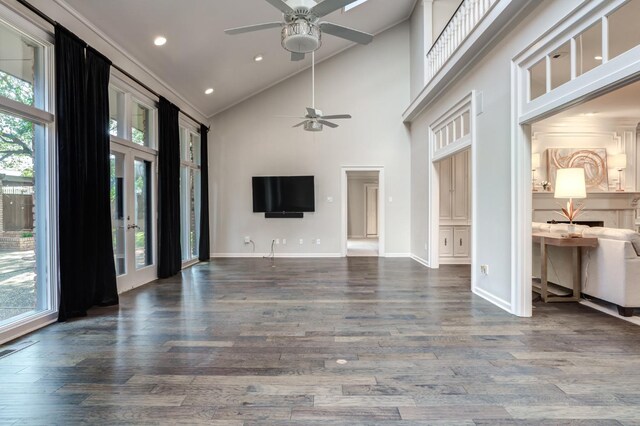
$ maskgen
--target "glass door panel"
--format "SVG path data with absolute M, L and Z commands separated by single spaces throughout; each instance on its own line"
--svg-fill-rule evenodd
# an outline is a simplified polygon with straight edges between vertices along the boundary
M 125 232 L 125 211 L 126 205 L 125 201 L 124 186 L 125 174 L 124 176 L 125 158 L 124 154 L 116 152 L 112 152 L 111 157 L 111 174 L 110 179 L 111 185 L 110 190 L 111 208 L 112 230 L 112 239 L 114 251 L 116 274 L 119 276 L 126 273 L 126 266 L 125 249 L 126 245 Z
M 134 163 L 135 195 L 135 210 L 134 219 L 135 223 L 131 225 L 135 233 L 135 264 L 137 269 L 148 266 L 152 264 L 151 232 L 147 231 L 151 229 L 151 210 L 151 163 L 145 160 L 135 159 Z

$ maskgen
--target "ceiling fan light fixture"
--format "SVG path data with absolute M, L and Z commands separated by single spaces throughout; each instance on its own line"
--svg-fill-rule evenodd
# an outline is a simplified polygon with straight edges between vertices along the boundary
M 260 62 L 264 60 L 264 59 L 263 55 L 259 54 L 255 56 L 254 59 L 255 62 Z
M 166 38 L 162 36 L 159 36 L 154 39 L 154 44 L 157 46 L 162 46 L 166 44 L 167 40 Z
M 299 19 L 293 22 L 287 23 L 283 28 L 281 34 L 281 43 L 283 48 L 290 52 L 297 53 L 309 53 L 318 49 L 322 44 L 320 28 L 314 23 L 309 22 L 303 19 Z
M 314 132 L 318 132 L 323 130 L 323 125 L 320 123 L 314 120 L 309 120 L 305 122 L 304 126 L 304 130 L 307 131 Z

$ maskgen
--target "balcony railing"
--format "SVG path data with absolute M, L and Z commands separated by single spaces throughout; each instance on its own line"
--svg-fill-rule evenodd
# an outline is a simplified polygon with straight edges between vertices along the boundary
M 454 53 L 467 37 L 482 20 L 499 0 L 464 0 L 460 5 L 448 23 L 438 37 L 426 56 L 426 77 L 425 82 L 428 83 L 437 73 Z

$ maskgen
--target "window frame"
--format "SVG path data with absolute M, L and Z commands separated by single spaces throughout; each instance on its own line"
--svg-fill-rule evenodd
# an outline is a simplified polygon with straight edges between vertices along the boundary
M 183 180 L 182 175 L 184 167 L 190 178 L 195 171 L 201 172 L 201 165 L 189 159 L 188 153 L 189 151 L 188 146 L 189 138 L 193 135 L 197 136 L 201 140 L 201 136 L 198 131 L 198 127 L 187 121 L 181 118 L 179 123 L 180 135 L 180 140 L 182 143 L 183 137 L 188 142 L 184 144 L 180 143 L 180 178 L 181 184 L 180 188 L 181 234 L 181 242 L 183 253 L 185 244 L 189 245 L 190 227 L 190 223 L 184 222 L 185 218 L 190 217 L 191 201 L 189 198 L 189 191 L 185 192 L 182 184 Z M 186 260 L 181 254 L 183 267 L 193 264 L 198 262 L 198 255 L 193 256 L 190 249 L 189 256 Z M 199 202 L 195 199 L 193 208 L 198 220 L 200 212 L 196 210 Z M 196 198 L 199 198 L 201 204 L 201 194 L 194 190 Z M 199 227 L 197 222 L 196 224 L 196 231 Z M 195 236 L 199 236 L 197 232 Z

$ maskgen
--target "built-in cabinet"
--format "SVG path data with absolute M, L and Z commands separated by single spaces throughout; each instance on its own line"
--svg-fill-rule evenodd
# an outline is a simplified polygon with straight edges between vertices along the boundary
M 440 227 L 439 250 L 440 264 L 470 264 L 471 213 L 470 154 L 468 149 L 453 156 L 440 161 L 436 165 L 438 171 L 439 181 Z

